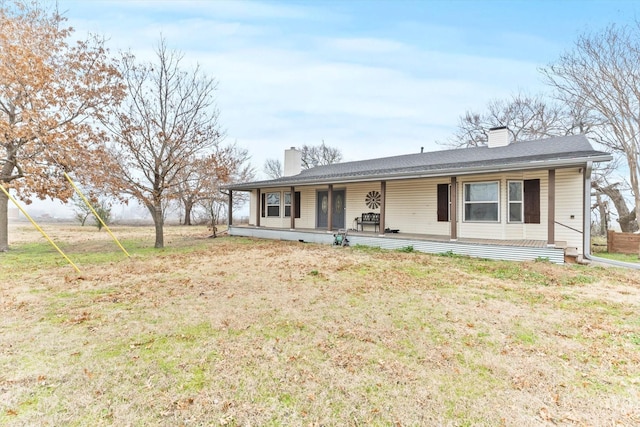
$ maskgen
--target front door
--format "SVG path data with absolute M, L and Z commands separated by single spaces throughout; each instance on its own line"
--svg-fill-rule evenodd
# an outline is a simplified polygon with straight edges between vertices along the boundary
M 332 229 L 339 229 L 345 227 L 345 213 L 346 209 L 345 190 L 333 190 L 332 211 Z M 317 196 L 317 228 L 327 228 L 328 224 L 328 209 L 329 205 L 328 200 L 328 191 L 318 191 Z

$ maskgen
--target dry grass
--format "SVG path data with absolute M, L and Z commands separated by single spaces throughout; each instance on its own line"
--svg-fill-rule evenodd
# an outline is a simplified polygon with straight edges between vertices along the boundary
M 0 425 L 337 425 L 639 425 L 640 412 L 640 273 L 614 269 L 557 266 L 546 263 L 509 263 L 352 248 L 232 238 L 206 239 L 207 229 L 168 227 L 166 241 L 174 248 L 159 252 L 147 249 L 153 244 L 151 228 L 116 228 L 135 255 L 125 260 L 104 234 L 90 228 L 54 226 L 52 231 L 84 270 L 80 276 L 39 246 L 28 246 L 38 237 L 26 226 L 11 232 L 14 251 L 21 259 L 0 253 L 0 369 Z

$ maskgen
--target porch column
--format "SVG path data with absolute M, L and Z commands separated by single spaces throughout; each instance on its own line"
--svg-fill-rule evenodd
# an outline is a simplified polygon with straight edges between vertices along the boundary
M 555 169 L 550 169 L 548 172 L 548 233 L 547 246 L 551 247 L 555 247 Z
M 327 229 L 328 231 L 332 231 L 333 206 L 333 185 L 329 183 L 328 188 L 328 215 L 327 222 L 328 220 Z
M 230 229 L 232 225 L 233 211 L 233 192 L 230 188 L 229 190 L 228 199 L 228 229 Z
M 457 240 L 457 180 L 456 176 L 451 177 L 450 190 L 450 204 L 449 208 L 450 230 L 450 240 L 455 241 Z
M 290 210 L 290 227 L 292 230 L 295 229 L 295 217 L 296 207 L 295 194 L 295 190 L 294 186 L 290 186 L 290 203 L 291 201 Z
M 386 227 L 385 226 L 385 222 L 386 200 L 386 181 L 381 181 L 381 188 L 380 192 L 381 196 L 380 205 L 380 234 L 384 235 Z
M 256 208 L 256 222 L 255 220 L 256 227 L 260 227 L 261 209 L 261 190 L 257 188 Z

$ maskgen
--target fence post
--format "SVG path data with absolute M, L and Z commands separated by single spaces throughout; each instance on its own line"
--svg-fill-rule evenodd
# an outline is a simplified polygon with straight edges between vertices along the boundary
M 614 237 L 614 231 L 612 230 L 608 230 L 607 233 L 607 252 L 609 253 L 613 253 L 613 249 L 614 245 L 613 243 Z

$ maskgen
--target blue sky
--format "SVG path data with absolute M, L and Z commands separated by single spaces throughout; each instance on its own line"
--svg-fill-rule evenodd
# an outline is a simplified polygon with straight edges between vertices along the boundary
M 322 1 L 122 1 L 59 0 L 59 6 L 80 38 L 91 32 L 108 36 L 111 50 L 130 50 L 141 59 L 151 59 L 161 33 L 170 47 L 185 52 L 185 67 L 198 63 L 219 81 L 217 102 L 228 141 L 248 149 L 259 174 L 266 158 L 282 158 L 285 147 L 322 143 L 341 148 L 346 161 L 377 157 L 441 149 L 437 142 L 444 142 L 451 135 L 460 116 L 468 110 L 482 110 L 489 101 L 523 91 L 531 94 L 546 91 L 537 69 L 554 62 L 563 51 L 569 49 L 580 33 L 602 30 L 607 24 L 631 24 L 640 14 L 640 2 L 626 1 Z

